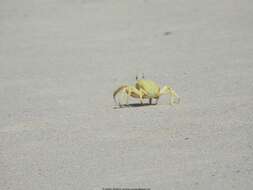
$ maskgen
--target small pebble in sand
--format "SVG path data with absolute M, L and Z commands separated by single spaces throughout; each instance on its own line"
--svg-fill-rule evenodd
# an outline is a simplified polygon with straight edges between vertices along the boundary
M 172 32 L 168 32 L 170 31 L 166 32 L 163 34 L 167 36 L 172 34 Z

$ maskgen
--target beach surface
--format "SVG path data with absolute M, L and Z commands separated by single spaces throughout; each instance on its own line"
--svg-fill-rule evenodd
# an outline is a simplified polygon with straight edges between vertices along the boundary
M 32 0 L 1 0 L 0 5 L 0 190 L 101 190 L 105 188 L 144 188 L 154 190 L 253 190 L 253 25 L 253 1 L 247 0 L 197 0 L 191 1 L 183 0 Z M 181 98 L 180 104 L 172 106 L 168 105 L 169 96 L 162 96 L 158 105 L 138 106 L 139 100 L 129 99 L 132 106 L 121 108 L 116 108 L 111 94 L 122 84 L 134 85 L 136 74 L 145 73 L 145 78 L 154 80 L 162 86 L 170 84 Z

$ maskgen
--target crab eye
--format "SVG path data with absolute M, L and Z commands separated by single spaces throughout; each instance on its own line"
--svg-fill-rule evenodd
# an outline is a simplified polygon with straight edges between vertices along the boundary
M 138 80 L 138 76 L 136 76 L 136 80 Z

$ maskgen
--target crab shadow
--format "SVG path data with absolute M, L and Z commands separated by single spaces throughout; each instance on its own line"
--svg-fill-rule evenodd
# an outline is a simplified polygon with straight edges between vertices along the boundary
M 144 103 L 143 104 L 137 103 L 130 103 L 132 104 L 125 105 L 115 106 L 112 108 L 116 109 L 127 108 L 131 108 L 144 107 L 152 106 L 156 106 L 158 104 L 154 104 Z

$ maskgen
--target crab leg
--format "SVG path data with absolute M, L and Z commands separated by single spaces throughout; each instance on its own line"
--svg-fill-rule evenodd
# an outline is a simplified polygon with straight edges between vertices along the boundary
M 128 104 L 128 100 L 130 96 L 134 98 L 139 98 L 141 102 L 142 105 L 143 103 L 143 96 L 145 92 L 143 90 L 139 90 L 137 89 L 133 86 L 130 86 L 124 85 L 120 87 L 113 93 L 113 97 L 116 104 L 117 104 L 116 97 L 117 94 L 121 92 L 124 97 L 124 101 L 127 106 Z M 120 103 L 119 101 L 119 105 L 121 105 Z
M 166 85 L 167 86 L 164 86 L 160 92 L 160 95 L 170 95 L 170 100 L 169 102 L 172 106 L 175 102 L 176 103 L 178 104 L 180 101 L 180 99 L 176 93 L 171 87 Z M 176 101 L 175 99 L 176 97 Z
M 117 104 L 116 97 L 116 95 L 120 92 L 125 90 L 125 88 L 129 87 L 127 85 L 123 85 L 121 86 L 116 90 L 114 91 L 113 96 L 113 97 L 115 104 Z

